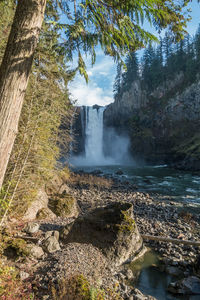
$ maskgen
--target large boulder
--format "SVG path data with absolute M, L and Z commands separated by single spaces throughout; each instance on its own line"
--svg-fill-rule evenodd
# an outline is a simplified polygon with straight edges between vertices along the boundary
M 61 194 L 65 191 L 67 193 L 71 192 L 70 191 L 69 187 L 67 185 L 63 180 L 58 174 L 55 174 L 51 180 L 46 184 L 45 189 L 47 194 L 51 196 L 52 195 L 58 193 L 56 194 Z
M 200 277 L 200 254 L 199 254 L 196 259 L 194 263 L 194 272 L 196 275 Z
M 76 199 L 69 194 L 68 194 L 65 192 L 61 193 L 63 194 L 53 194 L 49 200 L 49 207 L 57 216 L 64 217 L 77 217 L 79 214 L 79 208 Z
M 32 202 L 31 201 L 30 205 L 27 210 L 23 217 L 24 222 L 25 221 L 28 221 L 35 220 L 37 215 L 38 211 L 44 208 L 47 208 L 48 204 L 48 197 L 44 189 L 41 188 L 38 192 L 37 195 L 36 199 Z
M 189 276 L 191 277 L 185 278 L 184 279 L 174 282 L 170 283 L 168 289 L 171 293 L 177 294 L 192 295 L 200 295 L 200 280 L 198 277 L 194 276 Z
M 137 226 L 133 218 L 133 206 L 129 203 L 121 203 L 117 202 L 101 208 L 97 208 L 82 217 L 77 218 L 71 226 L 68 225 L 62 229 L 60 236 L 64 243 L 72 242 L 85 243 L 90 243 L 101 249 L 104 254 L 109 260 L 112 263 L 116 265 L 120 265 L 132 258 L 142 249 L 143 243 L 142 239 L 138 231 Z

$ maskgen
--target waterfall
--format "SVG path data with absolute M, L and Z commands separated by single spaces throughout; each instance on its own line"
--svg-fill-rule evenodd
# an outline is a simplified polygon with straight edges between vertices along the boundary
M 82 139 L 83 143 L 82 151 L 77 154 L 72 155 L 70 161 L 72 165 L 79 166 L 95 166 L 116 165 L 122 163 L 130 163 L 130 157 L 128 152 L 129 144 L 129 138 L 124 135 L 118 135 L 114 128 L 104 128 L 104 124 L 103 119 L 104 111 L 106 107 L 102 107 L 96 105 L 92 106 L 84 106 L 80 107 L 79 132 L 79 141 Z
M 104 107 L 87 107 L 86 110 L 86 114 L 85 135 L 85 158 L 90 164 L 99 163 L 103 162 L 105 158 L 104 159 L 103 148 L 103 113 L 105 109 Z

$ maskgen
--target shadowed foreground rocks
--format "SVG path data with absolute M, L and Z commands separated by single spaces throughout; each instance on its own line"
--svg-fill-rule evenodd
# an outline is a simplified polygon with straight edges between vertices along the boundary
M 103 254 L 108 258 L 110 262 L 118 266 L 129 260 L 134 258 L 134 256 L 140 252 L 143 246 L 143 242 L 133 217 L 133 206 L 129 203 L 119 203 L 115 202 L 104 207 L 97 208 L 82 216 L 77 218 L 75 222 L 68 225 L 63 228 L 60 236 L 64 243 L 76 242 L 81 243 L 87 243 L 92 244 L 102 250 Z

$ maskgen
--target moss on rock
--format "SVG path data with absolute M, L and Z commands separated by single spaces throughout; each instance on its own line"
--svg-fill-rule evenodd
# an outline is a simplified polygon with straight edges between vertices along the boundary
M 36 216 L 36 219 L 41 220 L 45 219 L 49 218 L 47 219 L 52 219 L 56 217 L 56 215 L 48 208 L 43 208 L 39 210 Z
M 28 256 L 30 253 L 29 249 L 27 247 L 27 242 L 20 238 L 15 238 L 2 234 L 1 233 L 0 240 L 0 254 L 3 255 L 7 256 L 10 258 L 16 258 L 20 256 Z
M 36 216 L 37 219 L 40 220 L 48 218 L 49 214 L 48 212 L 50 211 L 46 210 L 46 208 L 43 208 L 39 210 Z
M 178 153 L 180 154 L 184 154 L 186 156 L 196 157 L 196 158 L 200 159 L 200 134 L 198 133 L 195 134 L 195 135 L 189 138 L 183 142 L 178 145 L 174 150 Z
M 128 213 L 128 211 L 121 211 L 122 218 L 121 223 L 119 226 L 117 223 L 116 227 L 117 225 L 119 232 L 127 233 L 129 232 L 133 232 L 135 230 L 136 224 L 133 218 Z
M 70 217 L 77 216 L 78 214 L 78 207 L 75 198 L 73 198 L 70 194 L 64 193 L 62 194 L 57 194 L 53 195 L 51 199 L 49 201 L 49 207 L 57 216 L 66 217 Z

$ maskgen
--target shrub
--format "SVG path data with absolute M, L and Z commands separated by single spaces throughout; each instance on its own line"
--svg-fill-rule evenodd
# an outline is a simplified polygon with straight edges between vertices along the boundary
M 51 292 L 53 300 L 102 300 L 106 299 L 113 300 L 122 300 L 122 299 L 119 294 L 118 295 L 114 289 L 109 289 L 109 288 L 105 290 L 101 289 L 90 284 L 88 280 L 81 274 L 77 274 L 79 275 L 74 275 L 67 279 L 62 279 L 59 283 L 57 287 L 53 286 L 51 288 Z
M 33 293 L 31 284 L 24 281 L 20 280 L 19 273 L 15 268 L 7 265 L 4 265 L 0 260 L 0 299 L 3 300 L 29 300 L 34 299 L 34 295 Z

